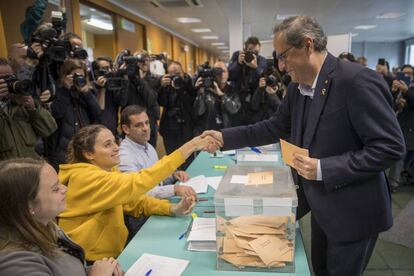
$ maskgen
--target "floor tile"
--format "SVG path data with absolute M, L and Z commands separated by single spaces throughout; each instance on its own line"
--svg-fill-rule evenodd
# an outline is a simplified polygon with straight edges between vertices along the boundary
M 392 269 L 409 270 L 414 268 L 414 250 L 403 246 L 385 241 L 379 239 L 376 245 L 376 250 L 378 250 L 380 254 L 383 258 L 388 266 Z
M 414 274 L 414 270 L 393 270 L 393 272 L 394 276 L 413 276 Z

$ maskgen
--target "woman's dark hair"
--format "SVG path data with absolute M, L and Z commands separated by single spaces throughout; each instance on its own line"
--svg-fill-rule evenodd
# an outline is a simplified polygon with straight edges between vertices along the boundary
M 85 79 L 88 79 L 88 76 L 86 64 L 82 61 L 78 59 L 66 59 L 60 69 L 60 73 L 59 78 L 60 76 L 60 82 L 63 83 L 63 79 L 73 71 L 77 69 L 81 69 L 83 70 Z
M 96 139 L 98 135 L 102 130 L 107 129 L 104 125 L 94 124 L 95 125 L 90 125 L 82 128 L 74 135 L 72 139 L 69 143 L 67 151 L 67 163 L 74 163 L 83 162 L 90 163 L 84 156 L 83 152 L 94 152 L 95 142 L 96 144 Z
M 28 251 L 40 250 L 44 256 L 52 257 L 56 256 L 57 240 L 53 230 L 53 221 L 46 226 L 35 220 L 29 210 L 29 202 L 32 202 L 37 196 L 39 190 L 41 169 L 45 166 L 46 162 L 44 160 L 40 160 L 29 158 L 21 158 L 17 159 L 12 159 L 0 162 L 0 251 L 30 250 Z

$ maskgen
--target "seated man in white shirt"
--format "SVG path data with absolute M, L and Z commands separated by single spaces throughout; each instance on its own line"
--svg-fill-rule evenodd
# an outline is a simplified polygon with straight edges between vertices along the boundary
M 136 172 L 151 166 L 159 160 L 156 151 L 152 145 L 148 143 L 151 132 L 148 115 L 145 108 L 137 105 L 132 105 L 127 107 L 122 111 L 121 118 L 121 126 L 126 138 L 121 142 L 120 149 L 120 159 L 119 170 L 123 172 Z M 196 193 L 193 188 L 188 186 L 174 185 L 172 184 L 177 180 L 185 183 L 189 178 L 189 175 L 183 171 L 176 171 L 174 174 L 166 179 L 147 193 L 147 194 L 160 199 L 171 197 L 175 195 L 180 196 L 193 196 L 197 198 Z

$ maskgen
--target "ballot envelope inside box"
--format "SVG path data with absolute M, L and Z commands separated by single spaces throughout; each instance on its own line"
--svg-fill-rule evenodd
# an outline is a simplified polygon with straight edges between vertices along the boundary
M 296 190 L 289 167 L 281 166 L 235 165 L 228 168 L 216 192 L 214 199 L 216 222 L 217 270 L 248 271 L 294 272 L 295 240 L 297 197 Z

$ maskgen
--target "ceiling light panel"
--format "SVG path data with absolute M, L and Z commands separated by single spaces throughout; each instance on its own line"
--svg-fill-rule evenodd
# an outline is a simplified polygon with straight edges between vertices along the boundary
M 180 17 L 176 18 L 177 22 L 182 23 L 200 23 L 201 21 L 201 19 L 193 17 Z
M 396 19 L 405 15 L 407 13 L 405 12 L 384 12 L 386 13 L 382 13 L 376 16 L 377 19 Z
M 195 28 L 191 29 L 193 31 L 191 32 L 198 33 L 206 33 L 211 32 L 211 29 L 205 28 Z
M 202 36 L 202 39 L 209 40 L 214 40 L 220 38 L 217 36 Z
M 364 30 L 368 30 L 376 28 L 376 25 L 360 25 L 353 28 L 355 29 Z

